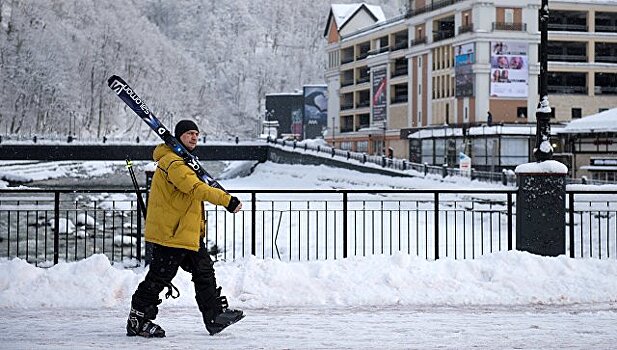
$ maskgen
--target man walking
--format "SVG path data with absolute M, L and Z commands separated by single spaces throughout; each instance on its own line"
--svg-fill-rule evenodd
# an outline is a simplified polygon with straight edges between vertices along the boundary
M 215 205 L 224 206 L 229 212 L 237 213 L 243 206 L 237 197 L 229 195 L 225 191 L 206 185 L 166 144 L 159 144 L 153 153 L 157 166 L 152 182 L 145 229 L 145 239 L 152 244 L 152 258 L 148 273 L 132 296 L 131 308 L 126 328 L 128 336 L 165 337 L 165 331 L 158 325 L 152 322 L 156 317 L 161 300 L 158 295 L 167 287 L 166 297 L 173 296 L 173 291 L 179 292 L 171 283 L 179 267 L 192 274 L 197 304 L 202 315 L 207 330 L 212 336 L 245 317 L 242 311 L 229 309 L 226 297 L 221 295 L 221 287 L 217 288 L 213 264 L 203 241 L 205 234 L 205 223 L 203 201 L 207 201 Z M 189 152 L 193 152 L 197 145 L 199 130 L 196 124 L 189 120 L 182 120 L 175 126 L 175 136 Z

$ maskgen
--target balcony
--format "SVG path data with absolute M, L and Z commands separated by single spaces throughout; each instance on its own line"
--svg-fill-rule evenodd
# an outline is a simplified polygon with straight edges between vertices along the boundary
M 596 23 L 595 30 L 597 32 L 608 32 L 613 33 L 617 32 L 617 25 L 597 25 Z
M 617 95 L 617 86 L 595 86 L 595 94 L 598 95 Z
M 366 83 L 370 81 L 370 76 L 366 75 L 368 76 L 360 76 L 357 80 L 357 84 L 359 84 Z
M 393 46 L 393 51 L 395 51 L 408 48 L 408 42 L 406 38 L 400 41 L 395 41 L 394 48 Z
M 393 71 L 391 76 L 392 78 L 400 76 L 404 76 L 408 74 L 408 68 L 405 64 L 405 66 L 397 67 L 394 68 L 394 71 Z
M 449 30 L 445 31 L 441 31 L 435 32 L 433 34 L 433 42 L 435 42 L 443 40 L 454 37 L 455 35 L 454 30 Z
M 587 87 L 585 86 L 562 86 L 548 85 L 547 90 L 548 88 L 548 93 L 561 94 L 587 94 Z
M 596 55 L 595 58 L 595 62 L 602 63 L 617 63 L 617 57 L 613 56 L 606 56 Z
M 390 51 L 390 47 L 389 46 L 385 46 L 377 49 L 370 50 L 367 52 L 367 56 L 370 55 L 377 55 L 386 52 Z
M 435 1 L 434 3 L 432 0 L 430 4 L 423 7 L 408 10 L 406 14 L 406 17 L 412 17 L 417 15 L 435 10 L 449 6 L 458 2 L 465 1 L 463 0 L 444 0 L 440 1 Z
M 561 31 L 582 32 L 587 32 L 588 30 L 588 26 L 583 24 L 575 24 L 553 23 L 549 23 L 548 26 L 548 30 L 551 31 Z
M 404 103 L 408 102 L 408 95 L 406 94 L 402 95 L 395 96 L 393 97 L 391 103 L 393 104 L 400 103 Z
M 425 36 L 423 37 L 417 38 L 413 40 L 410 41 L 410 46 L 413 46 L 421 44 L 425 44 L 427 41 L 427 37 Z
M 341 103 L 340 108 L 340 110 L 347 110 L 352 109 L 354 108 L 353 103 Z
M 348 56 L 350 57 L 342 57 L 341 60 L 341 64 L 345 64 L 350 63 L 354 61 L 354 57 L 352 56 Z
M 467 25 L 459 26 L 459 31 L 458 29 L 459 34 L 461 34 L 469 32 L 473 32 L 473 24 L 469 24 Z
M 356 56 L 356 60 L 360 60 L 364 59 L 368 57 L 370 51 L 365 51 L 367 52 L 362 52 L 358 55 Z
M 585 55 L 579 55 L 557 54 L 548 54 L 548 59 L 549 61 L 570 62 L 587 62 L 589 58 Z
M 370 107 L 370 100 L 366 99 L 368 100 L 359 101 L 356 105 L 356 108 Z
M 492 27 L 493 31 L 497 30 L 508 31 L 526 31 L 527 27 L 526 23 L 517 23 L 497 22 L 493 22 Z

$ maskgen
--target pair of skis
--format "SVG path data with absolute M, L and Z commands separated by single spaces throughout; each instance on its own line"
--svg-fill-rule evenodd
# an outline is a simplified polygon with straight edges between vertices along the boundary
M 199 162 L 197 157 L 191 154 L 172 134 L 151 111 L 146 104 L 124 80 L 116 75 L 112 75 L 108 80 L 108 85 L 144 122 L 179 156 L 184 160 L 185 164 L 191 168 L 201 180 L 210 186 L 226 191 L 203 167 Z

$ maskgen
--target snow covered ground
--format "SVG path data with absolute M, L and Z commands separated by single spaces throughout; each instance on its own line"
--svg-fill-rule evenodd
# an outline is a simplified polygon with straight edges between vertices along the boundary
M 52 348 L 56 349 L 133 348 L 300 349 L 348 349 L 505 348 L 562 349 L 613 348 L 617 338 L 617 263 L 614 259 L 570 259 L 565 257 L 547 258 L 520 252 L 500 252 L 469 260 L 442 259 L 431 261 L 400 253 L 348 259 L 294 262 L 249 257 L 216 263 L 217 278 L 232 307 L 244 309 L 248 317 L 213 338 L 207 335 L 195 304 L 191 276 L 181 270 L 173 282 L 182 293 L 179 299 L 163 301 L 157 321 L 167 330 L 168 338 L 152 340 L 126 337 L 124 329 L 131 295 L 147 271 L 142 267 L 130 269 L 120 264 L 111 264 L 105 256 L 99 254 L 75 263 L 62 263 L 50 268 L 38 268 L 21 260 L 0 260 L 0 342 L 2 348 L 13 349 Z M 449 188 L 463 187 L 486 188 L 486 184 L 464 180 L 452 183 L 444 183 L 429 179 L 394 178 L 319 167 L 295 167 L 266 163 L 248 177 L 223 180 L 223 186 L 232 189 L 265 188 Z
M 19 260 L 0 262 L 0 341 L 6 349 L 29 349 L 40 348 L 67 349 L 123 348 L 142 349 L 161 348 L 264 349 L 332 349 L 521 348 L 546 349 L 569 348 L 612 348 L 617 340 L 617 265 L 614 260 L 545 258 L 519 252 L 491 254 L 475 260 L 449 260 L 429 261 L 404 255 L 296 263 L 251 258 L 216 263 L 217 277 L 233 307 L 243 309 L 248 317 L 213 338 L 207 335 L 196 307 L 189 274 L 181 270 L 173 282 L 181 292 L 180 298 L 163 302 L 157 321 L 167 330 L 168 338 L 152 340 L 125 337 L 124 328 L 131 294 L 146 272 L 144 268 L 126 269 L 118 265 L 112 266 L 104 256 L 98 255 L 76 263 L 63 263 L 48 269 L 40 269 Z

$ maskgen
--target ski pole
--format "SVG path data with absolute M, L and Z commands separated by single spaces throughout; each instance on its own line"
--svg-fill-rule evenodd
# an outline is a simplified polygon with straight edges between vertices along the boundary
M 138 207 L 142 213 L 145 221 L 146 217 L 146 207 L 142 197 L 141 192 L 139 188 L 133 168 L 133 162 L 128 157 L 126 160 L 126 166 L 129 171 L 131 178 L 137 197 Z

